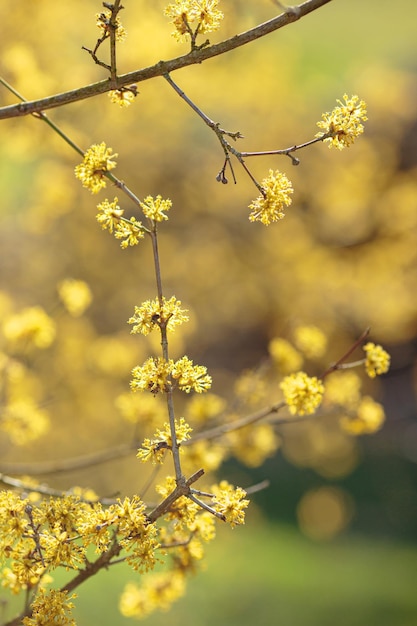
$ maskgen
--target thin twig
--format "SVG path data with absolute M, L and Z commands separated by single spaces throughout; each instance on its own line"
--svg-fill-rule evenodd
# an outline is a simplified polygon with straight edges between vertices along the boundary
M 363 333 L 360 336 L 344 354 L 333 364 L 329 366 L 321 376 L 320 378 L 323 379 L 331 373 L 339 369 L 343 369 L 347 365 L 343 363 L 364 341 L 368 336 L 370 332 L 370 327 L 367 327 Z M 360 363 L 364 362 L 361 359 Z
M 188 440 L 183 442 L 182 446 L 192 445 L 196 441 L 203 439 L 204 440 L 210 440 L 215 439 L 229 432 L 237 430 L 261 420 L 277 412 L 286 406 L 286 403 L 282 401 L 273 405 L 264 408 L 254 413 L 232 422 L 226 423 L 195 434 Z

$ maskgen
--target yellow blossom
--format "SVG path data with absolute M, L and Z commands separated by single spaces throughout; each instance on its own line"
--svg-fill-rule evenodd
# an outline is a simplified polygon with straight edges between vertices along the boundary
M 81 316 L 91 303 L 92 299 L 91 291 L 87 283 L 81 280 L 67 279 L 58 284 L 58 291 L 60 298 L 68 312 L 75 317 Z
M 251 210 L 249 218 L 250 222 L 259 221 L 266 225 L 279 220 L 285 217 L 284 208 L 290 206 L 292 201 L 290 196 L 293 192 L 292 184 L 285 175 L 277 170 L 275 172 L 271 169 L 268 176 L 261 182 L 262 192 L 260 196 L 248 206 Z
M 299 370 L 303 363 L 303 357 L 287 340 L 278 337 L 271 340 L 268 347 L 269 352 L 274 362 L 282 374 L 288 374 Z
M 212 381 L 211 377 L 207 374 L 207 370 L 205 366 L 195 365 L 193 363 L 186 355 L 173 364 L 172 371 L 172 377 L 177 380 L 177 384 L 179 389 L 188 393 L 192 390 L 198 393 L 206 392 L 211 386 Z
M 76 622 L 72 617 L 71 612 L 75 605 L 70 601 L 77 596 L 74 594 L 68 597 L 68 592 L 54 589 L 47 591 L 41 588 L 31 606 L 32 612 L 32 617 L 23 617 L 22 624 L 25 626 L 49 626 L 52 624 L 59 626 L 76 626 Z
M 167 361 L 160 357 L 151 357 L 146 360 L 142 366 L 136 366 L 132 371 L 133 378 L 130 384 L 132 391 L 141 391 L 148 390 L 155 394 L 159 392 L 167 392 L 171 385 L 170 376 L 172 365 L 172 361 Z
M 363 348 L 366 354 L 365 369 L 370 378 L 374 378 L 378 375 L 386 373 L 389 369 L 390 363 L 390 356 L 380 345 L 376 345 L 369 341 Z
M 371 434 L 377 432 L 382 427 L 385 420 L 385 413 L 382 405 L 376 402 L 368 396 L 365 396 L 362 400 L 358 408 L 355 416 L 343 416 L 340 421 L 341 428 L 350 434 L 354 435 Z
M 124 220 L 119 222 L 116 226 L 114 235 L 116 239 L 122 239 L 121 246 L 122 249 L 125 249 L 129 246 L 133 246 L 138 244 L 139 240 L 144 238 L 144 229 L 141 222 L 136 220 L 137 219 L 131 216 L 130 221 Z
M 186 355 L 175 362 L 171 359 L 167 361 L 161 357 L 152 357 L 146 360 L 142 366 L 136 366 L 132 371 L 133 378 L 130 384 L 132 391 L 142 391 L 147 390 L 153 393 L 163 392 L 167 392 L 169 388 L 176 385 L 179 389 L 188 393 L 192 390 L 198 393 L 208 390 L 211 386 L 212 379 L 207 373 L 207 369 L 203 366 L 195 365 Z
M 220 0 L 175 0 L 175 3 L 167 6 L 164 13 L 171 21 L 175 28 L 172 34 L 178 41 L 183 41 L 199 33 L 205 33 L 212 32 L 218 29 L 221 21 L 224 17 L 222 12 L 217 9 Z
M 226 521 L 233 527 L 240 524 L 244 524 L 245 518 L 245 514 L 244 509 L 246 509 L 249 503 L 249 500 L 245 499 L 246 493 L 241 487 L 234 487 L 224 480 L 218 485 L 213 485 L 211 490 L 214 494 L 214 498 L 212 501 L 212 505 L 215 510 L 224 516 Z
M 111 234 L 119 222 L 124 213 L 123 209 L 120 208 L 118 204 L 118 199 L 116 196 L 111 204 L 107 199 L 101 203 L 97 205 L 99 212 L 96 217 L 97 220 L 101 225 L 103 229 L 107 229 Z
M 306 357 L 311 359 L 323 356 L 327 347 L 327 339 L 324 333 L 316 326 L 300 326 L 295 329 L 294 336 L 295 345 Z
M 362 134 L 364 130 L 363 122 L 367 120 L 367 116 L 366 103 L 362 100 L 359 101 L 359 97 L 355 95 L 350 98 L 345 94 L 343 95 L 344 103 L 337 99 L 340 106 L 336 106 L 331 113 L 327 112 L 322 115 L 322 120 L 317 123 L 317 126 L 324 131 L 316 134 L 318 138 L 330 135 L 323 140 L 329 144 L 329 148 L 335 147 L 340 150 L 353 144 L 355 138 Z
M 145 439 L 141 447 L 138 452 L 137 457 L 144 462 L 150 460 L 154 463 L 162 463 L 167 449 L 172 449 L 172 436 L 169 423 L 165 422 L 162 430 L 158 429 L 152 439 Z M 175 418 L 175 430 L 177 443 L 180 444 L 190 438 L 191 428 L 187 423 L 184 418 L 180 417 L 179 423 Z
M 56 331 L 54 322 L 41 307 L 38 306 L 25 309 L 7 318 L 2 329 L 7 340 L 13 343 L 32 343 L 35 347 L 43 349 L 49 347 L 55 338 Z
M 100 37 L 106 37 L 110 36 L 110 21 L 112 12 L 109 9 L 104 11 L 96 14 L 96 24 L 102 33 Z M 127 33 L 125 29 L 122 25 L 119 17 L 117 16 L 115 21 L 116 31 L 116 41 L 122 43 L 126 39 Z
M 285 401 L 288 406 L 290 413 L 299 415 L 310 414 L 314 413 L 321 402 L 324 391 L 323 383 L 315 377 L 309 377 L 305 372 L 298 372 L 284 378 L 280 385 L 283 392 Z
M 26 507 L 29 503 L 27 499 L 22 497 L 16 493 L 11 491 L 0 491 L 0 519 L 1 523 L 0 544 L 0 560 L 6 557 L 6 549 L 8 545 L 20 540 L 26 532 L 29 524 L 29 521 L 24 514 Z
M 130 89 L 120 89 L 116 90 L 111 90 L 108 94 L 112 103 L 117 104 L 122 108 L 126 108 L 130 106 L 136 98 L 137 92 L 133 91 Z
M 106 173 L 115 168 L 116 164 L 114 160 L 118 155 L 112 153 L 112 149 L 107 147 L 105 143 L 103 142 L 99 144 L 94 144 L 85 152 L 83 162 L 75 167 L 75 176 L 81 181 L 83 186 L 89 189 L 93 193 L 98 193 L 102 188 L 106 187 Z
M 162 305 L 157 297 L 151 301 L 148 300 L 142 303 L 140 307 L 135 307 L 135 314 L 128 321 L 129 324 L 134 324 L 131 333 L 134 334 L 140 333 L 147 336 L 152 330 L 158 326 L 165 325 L 168 330 L 173 331 L 176 326 L 188 321 L 187 310 L 181 308 L 181 301 L 177 300 L 174 295 L 168 300 L 163 296 Z
M 172 206 L 172 203 L 170 199 L 165 200 L 159 195 L 155 198 L 148 196 L 143 201 L 139 203 L 146 217 L 152 220 L 159 222 L 164 220 L 168 220 L 168 216 L 164 213 L 169 211 Z

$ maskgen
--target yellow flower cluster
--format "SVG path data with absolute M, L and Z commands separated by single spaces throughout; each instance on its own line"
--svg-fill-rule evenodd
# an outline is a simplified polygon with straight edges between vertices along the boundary
M 114 160 L 118 155 L 112 153 L 112 149 L 107 147 L 105 143 L 103 142 L 99 144 L 94 144 L 85 152 L 83 162 L 75 167 L 75 176 L 81 181 L 83 186 L 88 189 L 93 193 L 98 193 L 101 189 L 106 187 L 106 174 L 117 166 Z
M 172 206 L 172 203 L 170 199 L 164 199 L 159 195 L 155 198 L 148 196 L 143 201 L 139 203 L 146 217 L 154 221 L 159 222 L 169 219 L 165 212 L 169 211 Z
M 368 342 L 363 348 L 366 354 L 365 368 L 368 375 L 372 378 L 385 373 L 389 370 L 390 362 L 390 356 L 382 347 L 371 342 Z
M 147 336 L 154 329 L 163 325 L 170 331 L 175 330 L 176 326 L 188 321 L 187 310 L 181 308 L 181 301 L 177 300 L 173 295 L 168 301 L 164 296 L 161 304 L 157 297 L 153 301 L 148 300 L 142 303 L 140 307 L 135 307 L 135 313 L 128 321 L 129 324 L 134 324 L 131 333 L 136 334 L 140 333 Z
M 138 221 L 133 217 L 129 220 L 123 217 L 124 211 L 118 204 L 118 199 L 116 196 L 111 203 L 107 199 L 97 205 L 99 212 L 95 217 L 104 230 L 108 230 L 110 233 L 114 233 L 115 238 L 121 240 L 121 245 L 122 249 L 126 249 L 129 245 L 132 246 L 137 244 L 139 240 L 144 238 L 145 229 L 140 221 Z
M 298 372 L 284 378 L 280 385 L 283 392 L 285 401 L 291 414 L 296 415 L 313 414 L 321 403 L 324 391 L 324 386 L 322 382 L 315 377 L 309 377 L 305 372 Z
M 122 595 L 119 607 L 123 615 L 131 617 L 143 618 L 157 609 L 167 610 L 175 600 L 182 596 L 185 590 L 186 574 L 195 572 L 197 564 L 204 556 L 204 543 L 212 540 L 215 536 L 215 517 L 210 513 L 202 509 L 198 504 L 187 497 L 182 496 L 172 503 L 166 518 L 171 523 L 160 528 L 159 538 L 161 543 L 161 548 L 171 554 L 173 567 L 170 571 L 153 573 L 144 576 L 140 586 L 130 583 L 126 586 Z M 232 487 L 227 498 L 225 484 L 222 489 L 223 495 L 218 498 L 222 500 L 222 507 L 225 511 L 233 500 L 238 502 L 237 506 L 243 509 L 245 505 L 240 501 L 244 493 L 237 490 L 234 494 Z M 174 491 L 176 484 L 175 478 L 168 476 L 163 484 L 158 485 L 156 489 L 163 499 Z M 242 515 L 236 514 L 236 523 L 242 520 Z
M 218 29 L 221 21 L 225 15 L 217 8 L 220 0 L 175 0 L 175 3 L 168 5 L 164 13 L 171 21 L 175 28 L 172 34 L 180 43 L 193 35 L 212 32 Z
M 172 436 L 169 423 L 165 422 L 163 429 L 157 429 L 154 435 L 153 439 L 146 438 L 138 452 L 137 457 L 144 462 L 150 460 L 154 463 L 162 463 L 167 449 L 172 449 Z M 187 423 L 184 418 L 180 418 L 179 422 L 175 420 L 176 441 L 180 444 L 190 438 L 191 428 Z
M 265 225 L 272 223 L 281 219 L 285 216 L 284 208 L 290 206 L 292 201 L 290 196 L 293 192 L 292 184 L 285 175 L 278 171 L 269 170 L 269 175 L 261 182 L 262 192 L 260 196 L 249 205 L 251 212 L 249 218 L 250 222 L 259 221 Z
M 40 583 L 48 570 L 62 566 L 72 569 L 79 569 L 85 561 L 87 547 L 91 544 L 95 545 L 97 554 L 106 551 L 116 536 L 120 546 L 128 552 L 127 560 L 136 569 L 144 571 L 154 566 L 156 561 L 155 552 L 159 545 L 156 539 L 156 527 L 148 521 L 145 512 L 146 507 L 137 496 L 121 500 L 105 509 L 98 501 L 94 503 L 81 501 L 79 497 L 70 495 L 43 501 L 37 506 L 9 491 L 0 493 L 0 552 L 2 560 L 8 559 L 8 566 L 3 573 L 3 586 L 7 586 L 17 593 L 21 590 L 34 588 Z
M 249 500 L 245 499 L 246 493 L 241 487 L 234 487 L 224 480 L 218 485 L 213 485 L 211 489 L 214 495 L 212 503 L 213 508 L 219 513 L 223 515 L 226 521 L 230 524 L 232 528 L 238 525 L 244 524 L 245 518 L 245 510 L 249 504 Z
M 198 393 L 204 392 L 211 388 L 212 381 L 211 377 L 207 373 L 207 369 L 205 366 L 193 365 L 193 361 L 186 356 L 184 356 L 172 364 L 171 376 L 176 382 L 180 390 L 188 393 L 192 390 Z
M 141 391 L 148 390 L 155 394 L 159 392 L 166 392 L 176 385 L 179 389 L 188 393 L 192 390 L 198 393 L 206 391 L 211 387 L 212 378 L 207 374 L 206 366 L 193 365 L 193 361 L 185 356 L 176 361 L 170 359 L 167 361 L 161 357 L 152 357 L 146 360 L 143 366 L 136 366 L 132 371 L 133 378 L 130 384 L 132 391 Z
M 72 617 L 71 613 L 74 606 L 72 599 L 76 598 L 75 593 L 68 597 L 68 592 L 52 589 L 48 591 L 42 588 L 31 606 L 32 610 L 32 617 L 27 617 L 23 618 L 22 622 L 24 626 L 48 626 L 52 624 L 59 626 L 76 626 L 76 622 Z
M 126 108 L 130 106 L 133 102 L 137 94 L 133 91 L 129 89 L 120 89 L 116 90 L 111 90 L 108 95 L 112 103 L 118 105 L 122 108 Z
M 322 119 L 316 124 L 323 132 L 316 133 L 316 138 L 325 137 L 324 141 L 328 143 L 330 148 L 335 147 L 341 150 L 349 146 L 354 143 L 355 138 L 362 134 L 364 130 L 363 122 L 367 120 L 367 115 L 366 103 L 356 95 L 349 98 L 345 93 L 343 97 L 344 101 L 337 100 L 340 106 L 335 107 L 331 113 L 327 112 L 322 115 Z
M 66 309 L 73 317 L 77 317 L 81 316 L 91 303 L 92 299 L 91 291 L 87 283 L 81 280 L 67 279 L 59 283 L 58 288 L 59 296 Z
M 112 13 L 109 9 L 104 11 L 96 14 L 96 26 L 100 29 L 101 33 L 101 37 L 110 36 L 110 21 Z M 116 40 L 120 43 L 124 42 L 126 38 L 127 34 L 125 29 L 122 25 L 119 17 L 117 16 L 115 21 L 116 29 Z

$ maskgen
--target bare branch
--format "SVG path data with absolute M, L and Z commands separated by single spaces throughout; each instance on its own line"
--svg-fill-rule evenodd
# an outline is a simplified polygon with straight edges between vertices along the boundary
M 142 82 L 158 76 L 163 76 L 184 67 L 196 64 L 223 54 L 263 37 L 293 22 L 327 4 L 333 0 L 309 0 L 294 7 L 287 8 L 282 14 L 249 30 L 213 45 L 196 49 L 185 55 L 166 61 L 161 61 L 149 67 L 134 71 L 117 77 L 117 86 L 111 78 L 96 83 L 41 99 L 4 107 L 0 109 L 0 119 L 5 119 L 32 114 L 92 97 L 129 84 Z

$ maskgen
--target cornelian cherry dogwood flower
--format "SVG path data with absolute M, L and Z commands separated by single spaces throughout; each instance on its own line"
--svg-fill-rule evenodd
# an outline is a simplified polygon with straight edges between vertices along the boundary
M 168 301 L 164 296 L 162 299 L 162 306 L 157 297 L 153 301 L 148 300 L 142 303 L 140 307 L 135 307 L 135 313 L 128 321 L 129 324 L 134 324 L 131 333 L 136 334 L 140 333 L 147 336 L 151 331 L 159 325 L 165 324 L 168 330 L 173 331 L 176 326 L 188 321 L 187 310 L 181 308 L 181 301 L 177 300 L 173 295 Z
M 41 588 L 32 605 L 32 617 L 24 617 L 21 623 L 25 626 L 36 626 L 43 624 L 51 623 L 50 620 L 63 626 L 77 626 L 72 616 L 71 612 L 74 606 L 72 599 L 76 597 L 76 593 L 69 596 L 67 591 L 61 591 L 53 589 L 47 591 Z M 59 622 L 55 621 L 58 616 Z
M 345 102 L 337 101 L 340 106 L 335 107 L 331 113 L 327 112 L 322 115 L 322 119 L 316 125 L 325 132 L 315 134 L 319 138 L 327 134 L 332 134 L 323 140 L 329 144 L 329 148 L 335 147 L 340 150 L 353 144 L 356 137 L 362 134 L 364 130 L 363 122 L 367 120 L 367 115 L 366 103 L 354 94 L 350 99 L 345 93 L 343 97 Z
M 133 216 L 129 221 L 123 217 L 125 211 L 118 206 L 118 198 L 116 197 L 113 202 L 109 202 L 107 199 L 97 205 L 99 212 L 95 217 L 104 230 L 108 230 L 110 233 L 114 233 L 115 239 L 121 239 L 121 245 L 122 249 L 135 245 L 139 242 L 139 240 L 144 238 L 144 228 L 141 222 L 136 220 Z
M 105 174 L 116 167 L 115 158 L 119 155 L 112 153 L 112 149 L 107 147 L 105 143 L 103 142 L 99 144 L 94 144 L 85 152 L 83 162 L 75 167 L 75 176 L 81 181 L 83 186 L 89 189 L 93 193 L 98 193 L 101 189 L 106 187 L 106 181 Z
M 305 372 L 298 372 L 284 378 L 280 385 L 283 392 L 285 401 L 288 406 L 290 413 L 294 415 L 313 414 L 320 404 L 324 393 L 324 386 L 322 382 L 315 377 L 309 377 Z
M 172 437 L 169 423 L 165 422 L 162 430 L 158 429 L 152 439 L 145 439 L 141 447 L 138 452 L 137 457 L 142 461 L 150 460 L 154 463 L 162 463 L 165 455 L 165 451 L 172 448 Z M 179 421 L 175 419 L 175 423 L 176 441 L 180 444 L 190 438 L 190 433 L 192 432 L 192 428 L 188 425 L 184 418 L 180 418 Z
M 363 348 L 366 354 L 365 369 L 370 378 L 374 378 L 378 375 L 386 373 L 389 369 L 390 363 L 390 356 L 380 345 L 376 345 L 369 341 Z
M 213 485 L 212 490 L 214 497 L 212 502 L 213 508 L 224 516 L 226 521 L 233 527 L 240 524 L 244 524 L 245 518 L 245 514 L 244 510 L 249 506 L 249 500 L 245 499 L 246 493 L 241 487 L 234 487 L 224 480 L 218 485 Z
M 290 196 L 293 192 L 292 184 L 285 175 L 277 170 L 275 172 L 271 169 L 267 178 L 262 181 L 261 185 L 263 192 L 256 200 L 249 205 L 251 212 L 249 218 L 250 222 L 259 221 L 266 225 L 279 220 L 285 217 L 284 208 L 290 205 L 292 201 Z
M 132 104 L 137 94 L 133 91 L 129 89 L 119 89 L 117 90 L 111 90 L 108 95 L 112 103 L 117 104 L 122 108 L 126 108 Z
M 110 35 L 110 21 L 112 12 L 109 10 L 107 10 L 96 14 L 96 24 L 102 33 L 101 37 Z M 115 21 L 116 29 L 116 40 L 120 43 L 126 39 L 127 33 L 125 29 L 122 25 L 119 17 L 117 16 Z
M 152 357 L 146 360 L 142 366 L 136 366 L 132 371 L 133 378 L 130 384 L 132 391 L 143 391 L 148 390 L 155 394 L 159 392 L 166 392 L 171 388 L 176 385 L 179 389 L 188 393 L 192 390 L 198 393 L 206 391 L 211 387 L 212 379 L 207 373 L 206 367 L 198 365 L 194 365 L 192 360 L 185 356 L 175 362 L 171 358 L 168 361 L 161 357 Z
M 213 32 L 219 28 L 220 23 L 224 16 L 222 12 L 216 8 L 220 0 L 175 0 L 175 4 L 169 4 L 163 13 L 170 19 L 175 28 L 172 34 L 179 42 L 183 41 L 192 35 L 192 34 Z M 193 33 L 192 32 L 192 25 L 197 24 Z
M 155 198 L 148 196 L 143 201 L 139 203 L 146 217 L 152 220 L 160 222 L 161 221 L 168 220 L 168 216 L 164 213 L 169 211 L 172 206 L 172 203 L 170 199 L 165 200 L 159 195 Z

